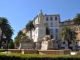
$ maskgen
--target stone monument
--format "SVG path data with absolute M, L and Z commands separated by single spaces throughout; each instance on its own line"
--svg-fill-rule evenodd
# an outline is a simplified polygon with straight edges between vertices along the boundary
M 34 48 L 34 44 L 33 40 L 26 37 L 27 36 L 22 36 L 24 37 L 21 37 L 19 49 L 33 49 Z
M 51 40 L 49 35 L 46 35 L 43 39 L 42 37 L 41 49 L 42 50 L 52 50 L 53 48 L 53 44 L 52 40 Z

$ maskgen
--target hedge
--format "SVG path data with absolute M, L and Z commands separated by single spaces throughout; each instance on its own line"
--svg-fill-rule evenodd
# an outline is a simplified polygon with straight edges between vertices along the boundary
M 8 50 L 9 49 L 0 49 L 0 52 L 4 52 Z
M 65 55 L 66 56 L 62 55 L 45 55 L 33 54 L 23 54 L 25 55 L 21 54 L 4 54 L 0 53 L 0 60 L 76 60 L 80 59 L 80 56 L 67 56 Z

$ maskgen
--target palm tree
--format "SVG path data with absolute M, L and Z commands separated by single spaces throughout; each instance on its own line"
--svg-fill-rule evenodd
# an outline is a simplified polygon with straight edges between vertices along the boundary
M 80 24 L 80 14 L 79 12 L 73 20 L 74 24 L 79 26 Z
M 2 43 L 4 36 L 3 38 L 4 34 L 7 41 L 8 42 L 9 42 L 13 34 L 13 30 L 7 19 L 8 18 L 0 17 L 0 27 L 2 31 L 1 39 L 0 43 Z
M 30 20 L 26 25 L 27 32 L 28 31 L 30 31 L 30 35 L 32 35 L 32 34 L 31 30 L 34 29 L 35 29 L 33 22 L 33 21 Z M 32 36 L 29 37 L 32 38 Z
M 64 27 L 64 28 L 61 34 L 62 40 L 67 40 L 68 44 L 68 49 L 69 47 L 69 43 L 71 40 L 75 40 L 76 38 L 77 33 L 74 31 L 69 27 Z
M 30 31 L 34 28 L 35 28 L 33 24 L 33 21 L 30 20 L 26 25 L 26 29 Z

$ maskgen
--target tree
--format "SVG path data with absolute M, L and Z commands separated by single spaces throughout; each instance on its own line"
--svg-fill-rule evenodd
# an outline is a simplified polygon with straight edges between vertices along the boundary
M 68 44 L 68 49 L 69 47 L 69 43 L 71 40 L 75 40 L 76 38 L 77 33 L 74 31 L 69 27 L 64 27 L 64 28 L 61 34 L 62 40 L 67 40 Z
M 14 49 L 14 44 L 12 39 L 8 45 L 9 50 L 10 49 Z
M 15 38 L 14 43 L 18 46 L 20 42 L 22 36 L 26 36 L 26 34 L 25 34 L 20 30 Z
M 79 12 L 73 20 L 74 24 L 79 26 L 80 24 L 80 14 Z
M 13 34 L 13 30 L 7 19 L 8 18 L 2 17 L 0 17 L 0 27 L 2 31 L 1 39 L 0 43 L 1 44 L 3 39 L 4 37 L 3 38 L 4 34 L 7 41 L 8 43 L 6 44 L 8 44 Z M 2 46 L 0 44 L 0 47 Z
M 30 31 L 34 28 L 35 30 L 34 24 L 33 26 L 33 21 L 30 20 L 26 25 L 26 29 Z
M 30 20 L 26 25 L 27 32 L 28 31 L 30 31 L 30 36 L 31 34 L 30 38 L 32 38 L 32 34 L 31 30 L 34 29 L 35 29 L 33 22 L 33 21 Z
M 50 33 L 50 31 L 48 27 L 46 27 L 46 35 L 49 35 Z

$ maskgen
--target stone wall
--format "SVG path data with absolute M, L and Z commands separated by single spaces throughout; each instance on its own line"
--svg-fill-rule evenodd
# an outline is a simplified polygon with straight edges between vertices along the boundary
M 12 53 L 21 53 L 21 50 L 19 49 L 8 49 L 8 51 L 10 51 Z
M 66 54 L 70 54 L 70 50 L 39 50 L 39 54 L 51 54 L 55 55 L 54 54 L 56 55 L 63 54 L 61 55 Z
M 54 54 L 52 55 L 56 54 L 54 55 L 64 54 L 64 51 L 62 50 L 39 50 L 39 54 Z
M 52 55 L 56 54 L 54 55 L 65 54 L 70 54 L 70 50 L 32 50 L 20 49 L 22 50 L 18 49 L 7 49 L 12 53 L 16 53 L 29 54 L 54 54 Z
M 21 52 L 23 54 L 39 54 L 38 51 L 39 50 L 28 50 L 22 49 Z

